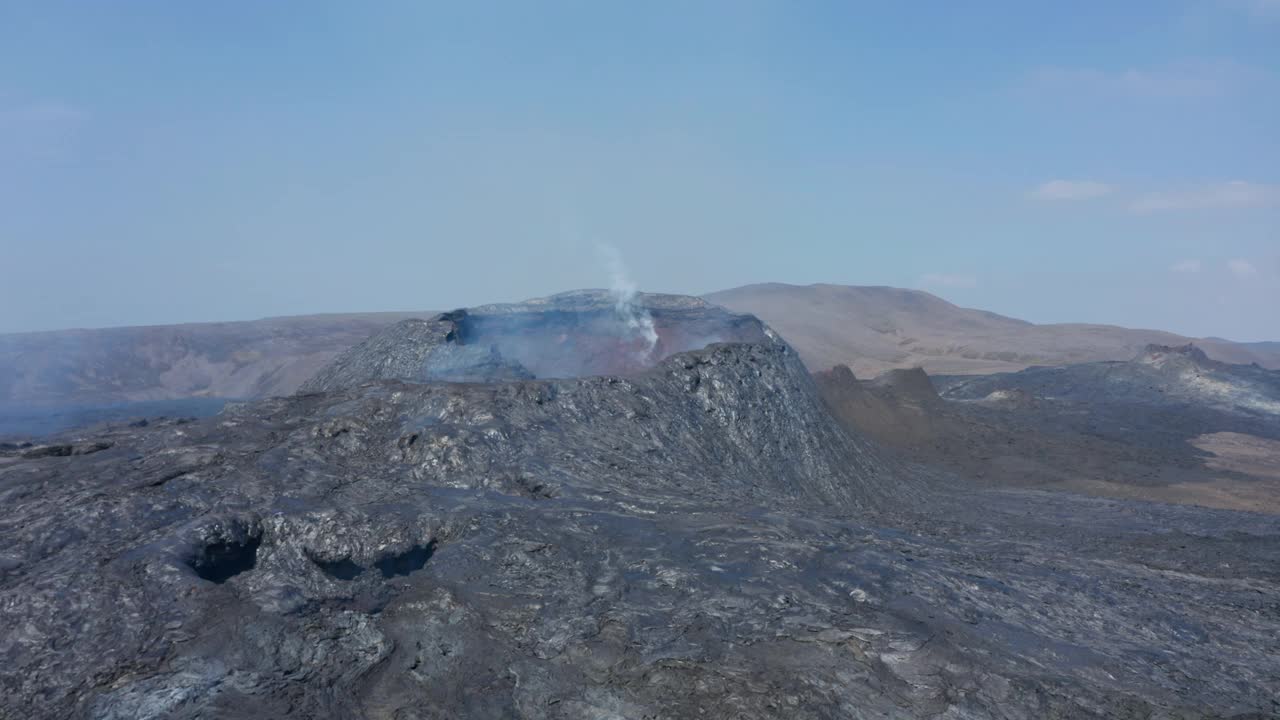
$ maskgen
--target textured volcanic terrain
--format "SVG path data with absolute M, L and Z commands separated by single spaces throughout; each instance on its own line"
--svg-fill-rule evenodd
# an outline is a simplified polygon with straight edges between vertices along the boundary
M 922 370 L 892 370 L 873 380 L 859 381 L 846 366 L 816 374 L 820 390 L 832 411 L 847 427 L 917 461 L 930 463 L 990 484 L 1026 486 L 1280 513 L 1280 372 L 1213 361 L 1197 348 L 1150 346 L 1131 361 L 1078 364 L 977 377 L 935 377 L 941 396 Z
M 523 717 L 527 718 L 1268 717 L 1280 710 L 1280 519 L 1265 515 L 975 487 L 893 458 L 834 420 L 795 352 L 761 323 L 684 298 L 642 296 L 625 311 L 603 296 L 576 293 L 522 306 L 479 308 L 395 326 L 334 361 L 298 396 L 234 405 L 213 419 L 110 428 L 34 446 L 6 446 L 0 459 L 0 601 L 8 631 L 0 636 L 0 716 L 121 718 L 326 717 L 357 718 Z M 919 378 L 908 373 L 887 385 L 919 393 Z

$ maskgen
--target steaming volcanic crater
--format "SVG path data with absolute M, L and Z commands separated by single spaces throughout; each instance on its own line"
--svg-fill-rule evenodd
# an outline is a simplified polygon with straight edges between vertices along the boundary
M 303 393 L 331 390 L 374 380 L 491 382 L 540 378 L 566 378 L 603 375 L 625 376 L 648 370 L 671 355 L 720 343 L 756 343 L 768 341 L 773 334 L 754 316 L 735 314 L 694 297 L 642 293 L 625 299 L 604 290 L 582 290 L 514 304 L 496 304 L 447 312 L 426 320 L 404 320 L 344 353 L 331 365 L 302 387 Z

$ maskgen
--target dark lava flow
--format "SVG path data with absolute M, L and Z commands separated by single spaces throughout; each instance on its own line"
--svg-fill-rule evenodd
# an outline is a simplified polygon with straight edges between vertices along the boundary
M 577 293 L 514 306 L 492 306 L 396 325 L 335 360 L 298 395 L 229 406 L 221 415 L 192 423 L 108 428 L 63 444 L 107 446 L 90 454 L 0 455 L 0 716 L 100 718 L 679 718 L 1110 718 L 1271 717 L 1280 709 L 1280 520 L 1272 516 L 1034 492 L 983 489 L 892 458 L 833 420 L 796 353 L 760 323 L 689 298 L 639 296 L 658 338 L 650 354 L 606 293 Z

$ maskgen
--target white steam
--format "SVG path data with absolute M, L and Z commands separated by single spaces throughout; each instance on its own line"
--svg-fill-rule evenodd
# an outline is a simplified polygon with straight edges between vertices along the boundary
M 630 279 L 619 251 L 611 246 L 600 245 L 599 253 L 610 274 L 610 290 L 615 300 L 615 311 L 629 334 L 639 337 L 644 340 L 644 346 L 640 354 L 641 359 L 647 359 L 656 347 L 658 336 L 652 317 L 647 309 L 634 303 L 637 293 L 637 287 Z

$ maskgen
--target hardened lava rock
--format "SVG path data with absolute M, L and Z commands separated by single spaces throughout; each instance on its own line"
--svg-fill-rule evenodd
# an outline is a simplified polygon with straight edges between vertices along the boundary
M 411 381 L 433 350 L 358 380 L 379 340 L 325 372 L 308 393 L 229 407 L 221 416 L 190 423 L 114 427 L 58 442 L 110 444 L 89 454 L 0 455 L 0 716 L 36 718 L 898 718 L 1114 718 L 1266 717 L 1280 710 L 1280 522 L 1269 516 L 1025 492 L 981 490 L 894 460 L 834 422 L 792 349 L 755 321 L 729 319 L 756 336 L 676 352 L 625 373 L 549 378 L 489 334 L 480 344 L 538 377 L 496 377 L 481 382 Z M 654 309 L 656 333 L 700 334 Z M 592 339 L 603 357 L 630 357 L 631 346 Z M 556 312 L 616 312 L 606 297 Z M 458 320 L 441 317 L 411 329 L 428 337 Z M 721 311 L 691 304 L 694 321 Z

